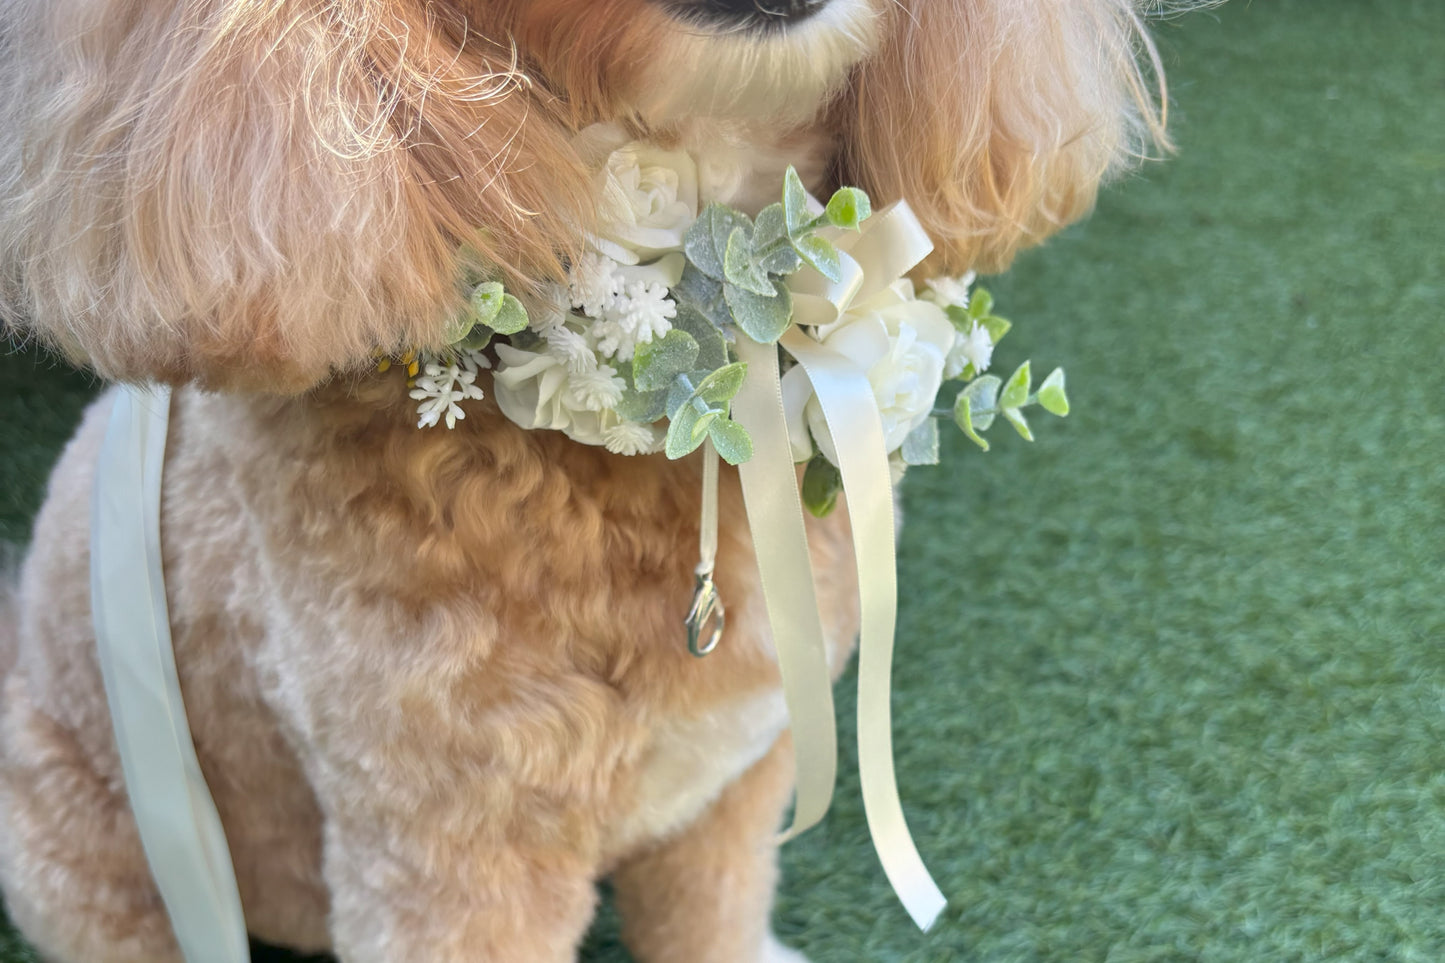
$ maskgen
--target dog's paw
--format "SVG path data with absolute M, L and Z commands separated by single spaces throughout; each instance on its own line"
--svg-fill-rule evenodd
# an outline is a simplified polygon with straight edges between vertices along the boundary
M 803 953 L 783 945 L 775 935 L 769 934 L 763 952 L 762 963 L 812 963 Z

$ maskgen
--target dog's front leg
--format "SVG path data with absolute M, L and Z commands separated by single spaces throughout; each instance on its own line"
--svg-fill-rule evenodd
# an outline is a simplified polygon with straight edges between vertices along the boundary
M 623 939 L 639 963 L 806 963 L 804 956 L 782 946 L 772 934 L 769 921 L 777 877 L 777 836 L 783 811 L 792 791 L 792 745 L 786 733 L 766 756 L 727 789 L 702 817 L 679 835 L 622 864 L 614 874 L 616 898 L 623 924 Z
M 424 811 L 406 819 L 398 813 L 357 812 L 328 822 L 325 846 L 325 874 L 333 896 L 331 923 L 334 950 L 342 963 L 571 963 L 595 909 L 594 863 L 571 842 L 568 828 L 554 825 L 554 837 L 545 840 L 534 825 L 515 829 L 495 820 L 484 826 L 438 824 Z M 538 819 L 535 810 L 521 818 Z

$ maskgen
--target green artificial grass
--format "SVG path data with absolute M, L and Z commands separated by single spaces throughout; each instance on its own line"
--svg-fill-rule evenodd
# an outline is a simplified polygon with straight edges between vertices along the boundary
M 918 844 L 952 902 L 931 934 L 919 935 L 893 898 L 868 845 L 854 769 L 851 676 L 839 690 L 845 774 L 829 821 L 786 848 L 776 927 L 815 961 L 1201 963 L 1445 960 L 1445 601 L 1445 377 L 1440 369 L 1445 290 L 1445 5 L 1436 0 L 1243 0 L 1157 28 L 1172 83 L 1179 156 L 1108 191 L 1096 215 L 989 283 L 1016 329 L 998 353 L 1001 368 L 1032 356 L 1037 371 L 1065 363 L 1075 411 L 1067 421 L 1035 417 L 1037 444 L 1027 446 L 999 424 L 989 455 L 952 436 L 942 469 L 910 473 L 899 569 L 903 594 L 894 694 L 899 781 Z M 0 464 L 0 537 L 23 540 L 46 470 L 89 388 L 20 354 L 0 361 L 5 458 Z M 604 910 L 582 957 L 589 963 L 625 963 L 614 916 Z M 0 935 L 0 963 L 30 959 Z

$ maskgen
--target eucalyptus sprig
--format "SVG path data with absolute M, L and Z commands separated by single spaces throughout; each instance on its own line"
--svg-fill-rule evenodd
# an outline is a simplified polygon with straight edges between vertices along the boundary
M 979 433 L 988 429 L 998 415 L 1002 415 L 1025 440 L 1033 441 L 1035 437 L 1021 409 L 1037 404 L 1046 411 L 1060 417 L 1068 416 L 1070 408 L 1065 389 L 1065 375 L 1062 368 L 1056 368 L 1046 377 L 1036 393 L 1031 393 L 1032 379 L 1029 361 L 1024 361 L 1005 382 L 993 375 L 983 375 L 970 382 L 957 396 L 951 414 L 954 421 L 963 433 L 985 451 L 989 450 L 989 444 Z
M 837 247 L 817 232 L 828 227 L 856 230 L 872 211 L 866 193 L 850 187 L 837 190 L 820 214 L 811 212 L 806 191 L 795 169 L 787 168 L 782 200 L 763 209 L 755 220 L 734 209 L 715 203 L 707 206 L 685 235 L 684 248 L 687 261 L 681 280 L 671 290 L 679 312 L 672 331 L 651 343 L 639 347 L 625 378 L 629 382 L 620 414 L 639 420 L 655 420 L 665 414 L 670 419 L 665 449 L 669 458 L 683 457 L 710 439 L 721 456 L 733 465 L 751 458 L 753 447 L 748 431 L 728 416 L 730 403 L 742 385 L 747 366 L 735 360 L 728 346 L 733 326 L 758 343 L 775 344 L 792 323 L 792 299 L 784 279 L 807 263 L 833 282 L 841 279 L 841 260 Z

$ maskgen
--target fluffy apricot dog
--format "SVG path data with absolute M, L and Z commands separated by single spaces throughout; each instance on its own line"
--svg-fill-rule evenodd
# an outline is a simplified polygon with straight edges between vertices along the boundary
M 458 244 L 468 238 L 519 293 L 560 277 L 596 217 L 590 172 L 572 144 L 578 129 L 605 120 L 668 146 L 728 146 L 748 161 L 757 199 L 771 199 L 792 162 L 817 194 L 847 182 L 883 202 L 906 197 L 936 240 L 935 269 L 993 269 L 1091 207 L 1099 181 L 1161 135 L 1136 54 L 1149 50 L 1130 0 L 0 0 L 0 296 L 8 326 L 116 379 L 176 384 L 161 524 L 175 648 L 195 739 L 233 854 L 249 930 L 258 938 L 359 963 L 559 963 L 574 959 L 604 876 L 613 880 L 628 945 L 641 963 L 752 963 L 803 959 L 770 935 L 776 832 L 792 787 L 787 721 L 735 473 L 724 472 L 719 587 L 730 604 L 729 635 L 709 659 L 691 658 L 681 636 L 698 536 L 698 462 L 617 456 L 510 423 L 486 400 L 454 431 L 419 431 L 403 379 L 373 373 L 376 350 L 437 347 L 458 304 Z M 11 916 L 47 960 L 69 963 L 170 963 L 180 958 L 128 811 L 94 650 L 87 571 L 90 486 L 110 397 L 99 398 L 59 463 L 23 570 L 0 610 L 0 880 Z M 810 530 L 835 671 L 848 659 L 858 617 L 846 522 L 839 512 Z

